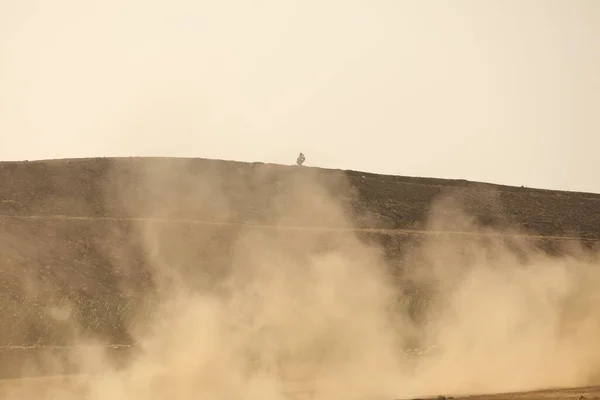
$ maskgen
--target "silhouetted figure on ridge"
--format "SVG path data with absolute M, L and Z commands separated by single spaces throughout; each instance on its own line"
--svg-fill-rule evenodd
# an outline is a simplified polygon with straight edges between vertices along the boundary
M 298 157 L 296 162 L 298 166 L 302 166 L 305 160 L 305 157 L 303 153 L 300 153 Z

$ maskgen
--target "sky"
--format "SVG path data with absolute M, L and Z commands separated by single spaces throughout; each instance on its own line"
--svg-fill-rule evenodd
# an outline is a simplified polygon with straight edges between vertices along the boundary
M 600 1 L 594 0 L 187 0 L 0 0 L 0 160 L 13 160 L 108 156 L 178 156 L 294 164 L 299 151 L 306 155 L 306 165 L 401 175 L 467 179 L 505 184 L 600 193 Z

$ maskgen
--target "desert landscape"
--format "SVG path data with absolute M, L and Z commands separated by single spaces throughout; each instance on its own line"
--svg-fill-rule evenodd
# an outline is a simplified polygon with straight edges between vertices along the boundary
M 365 172 L 201 159 L 139 158 L 92 158 L 0 163 L 0 247 L 2 254 L 0 316 L 0 391 L 6 399 L 181 399 L 210 398 L 411 399 L 441 396 L 487 399 L 590 399 L 600 397 L 600 354 L 600 291 L 600 195 L 526 188 L 456 180 L 378 175 Z

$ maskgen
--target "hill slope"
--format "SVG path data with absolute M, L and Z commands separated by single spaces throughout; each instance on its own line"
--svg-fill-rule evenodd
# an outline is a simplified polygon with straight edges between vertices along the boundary
M 600 195 L 519 188 L 464 181 L 386 176 L 349 171 L 195 159 L 80 159 L 0 163 L 0 249 L 2 254 L 0 314 L 0 345 L 6 346 L 4 358 L 22 362 L 24 356 L 13 346 L 68 345 L 87 337 L 99 338 L 109 343 L 128 344 L 138 341 L 140 331 L 147 331 L 164 301 L 177 293 L 230 293 L 256 281 L 269 290 L 274 272 L 263 265 L 311 267 L 320 263 L 337 263 L 354 272 L 332 284 L 336 291 L 350 289 L 347 295 L 368 303 L 374 295 L 362 294 L 360 284 L 380 279 L 360 271 L 381 268 L 386 278 L 401 290 L 393 294 L 416 328 L 429 325 L 450 292 L 456 289 L 459 276 L 477 264 L 534 266 L 549 262 L 546 255 L 575 254 L 582 263 L 594 254 L 574 247 L 568 237 L 579 238 L 589 251 L 600 238 Z M 327 282 L 318 270 L 310 270 L 317 276 L 295 297 L 311 303 L 315 282 Z M 404 338 L 406 347 L 421 347 L 422 335 L 412 334 Z M 288 300 L 282 292 L 274 292 L 284 304 Z M 309 279 L 301 274 L 291 281 Z M 511 236 L 517 232 L 531 238 Z M 497 232 L 506 236 L 485 236 Z M 3 374 L 15 373 L 10 367 Z M 313 310 L 323 305 L 315 302 Z
M 600 239 L 600 195 L 509 187 L 464 181 L 375 175 L 368 173 L 196 159 L 82 159 L 0 163 L 0 231 L 3 266 L 2 282 L 8 299 L 3 303 L 7 315 L 23 315 L 14 310 L 23 307 L 25 275 L 37 283 L 34 303 L 67 297 L 94 310 L 105 309 L 106 316 L 95 315 L 86 328 L 96 333 L 121 332 L 117 341 L 122 342 L 125 329 L 110 308 L 117 298 L 124 297 L 118 282 L 126 281 L 127 291 L 135 299 L 153 284 L 148 268 L 147 244 L 138 219 L 153 218 L 174 223 L 161 223 L 160 241 L 187 271 L 209 263 L 212 269 L 225 270 L 232 262 L 232 249 L 244 224 L 284 227 L 343 228 L 375 228 L 384 230 L 357 233 L 362 239 L 382 246 L 390 263 L 397 266 L 407 237 L 389 235 L 389 230 L 430 230 L 460 232 L 477 232 L 483 227 L 502 230 L 517 229 L 521 233 L 556 237 L 571 236 L 587 239 Z M 0 343 L 23 344 L 62 342 L 63 334 L 47 335 L 28 323 L 29 319 L 18 317 L 25 326 L 15 329 L 15 324 L 3 324 Z M 427 221 L 436 202 L 452 199 L 443 214 L 459 211 L 470 218 L 467 224 L 457 216 L 433 225 Z M 293 231 L 284 234 L 302 237 L 316 235 L 311 231 Z M 27 309 L 32 314 L 41 313 L 32 303 Z

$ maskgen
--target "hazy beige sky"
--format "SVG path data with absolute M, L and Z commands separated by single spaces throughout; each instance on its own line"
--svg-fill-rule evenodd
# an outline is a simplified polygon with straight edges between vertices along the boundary
M 600 192 L 600 0 L 318 0 L 209 0 L 0 0 L 0 160 L 101 156 L 179 156 L 291 163 L 302 150 L 309 165 L 397 174 L 472 179 L 519 185 Z

